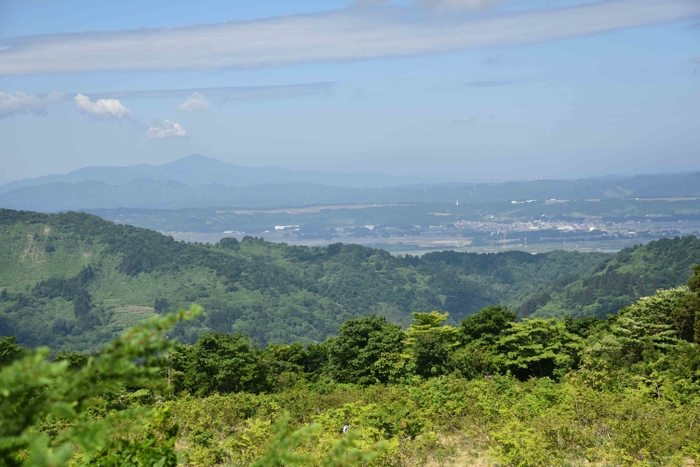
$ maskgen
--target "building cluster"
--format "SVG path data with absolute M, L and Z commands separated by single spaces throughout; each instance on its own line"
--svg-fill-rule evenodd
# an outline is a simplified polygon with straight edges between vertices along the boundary
M 474 232 L 491 232 L 495 234 L 511 232 L 525 232 L 529 231 L 554 230 L 569 232 L 581 232 L 606 231 L 608 226 L 601 221 L 591 221 L 541 220 L 519 221 L 505 222 L 494 219 L 483 221 L 456 221 L 453 226 L 457 229 Z

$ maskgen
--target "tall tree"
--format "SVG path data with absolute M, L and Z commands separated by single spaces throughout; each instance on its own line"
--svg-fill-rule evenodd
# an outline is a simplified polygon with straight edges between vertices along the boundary
M 510 327 L 498 341 L 498 347 L 500 352 L 499 359 L 503 368 L 510 371 L 519 378 L 523 380 L 534 376 L 539 377 L 546 377 L 561 376 L 567 371 L 573 369 L 579 358 L 579 353 L 583 346 L 581 338 L 567 331 L 563 322 L 555 319 L 537 319 L 525 319 L 521 322 L 511 323 Z
M 505 307 L 501 306 L 489 306 L 462 320 L 459 330 L 459 334 L 463 343 L 467 343 L 478 340 L 481 344 L 489 346 L 495 344 L 502 333 L 509 329 L 510 323 L 514 322 L 517 317 L 516 313 L 512 312 Z
M 373 315 L 359 318 L 350 318 L 343 323 L 336 338 L 330 340 L 328 349 L 329 359 L 327 370 L 328 374 L 336 380 L 340 382 L 363 384 L 386 383 L 395 378 L 401 373 L 402 365 L 405 361 L 403 354 L 405 337 L 400 325 L 387 322 L 386 317 Z
M 449 313 L 440 313 L 435 310 L 429 313 L 413 312 L 414 319 L 407 331 L 407 342 L 411 350 L 416 373 L 423 377 L 438 376 L 449 372 L 451 350 L 455 343 L 457 334 L 456 329 L 452 326 L 442 324 L 447 320 Z

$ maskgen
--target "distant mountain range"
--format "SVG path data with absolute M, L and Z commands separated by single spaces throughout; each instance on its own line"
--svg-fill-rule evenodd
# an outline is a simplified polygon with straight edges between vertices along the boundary
M 215 184 L 240 187 L 274 183 L 310 183 L 346 187 L 386 187 L 425 183 L 433 184 L 448 181 L 442 178 L 432 177 L 395 176 L 378 173 L 342 173 L 311 171 L 294 171 L 277 166 L 255 167 L 245 167 L 223 162 L 213 158 L 194 154 L 170 163 L 156 166 L 144 164 L 121 167 L 88 167 L 74 171 L 64 175 L 50 175 L 11 182 L 0 186 L 0 195 L 21 188 L 58 183 L 75 184 L 88 181 L 99 182 L 109 185 L 126 185 L 139 179 L 168 180 L 187 185 L 202 185 Z
M 232 207 L 261 209 L 336 204 L 433 203 L 462 203 L 559 199 L 559 200 L 621 198 L 700 198 L 700 172 L 570 180 L 545 180 L 491 184 L 440 184 L 416 178 L 360 173 L 347 174 L 306 171 L 296 172 L 278 167 L 240 167 L 202 156 L 193 155 L 172 163 L 159 166 L 142 165 L 126 167 L 90 167 L 63 175 L 54 175 L 14 182 L 0 186 L 0 207 L 48 212 L 75 210 L 129 208 L 152 209 L 171 209 L 217 207 Z

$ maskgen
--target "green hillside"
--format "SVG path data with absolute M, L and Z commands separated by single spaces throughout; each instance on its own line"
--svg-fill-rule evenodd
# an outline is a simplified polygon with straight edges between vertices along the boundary
M 126 327 L 158 312 L 170 311 L 197 302 L 207 310 L 203 319 L 176 329 L 177 338 L 192 343 L 201 331 L 242 332 L 258 343 L 297 341 L 305 342 L 320 341 L 333 334 L 347 317 L 377 313 L 404 324 L 410 322 L 412 310 L 448 310 L 455 321 L 489 304 L 510 301 L 533 286 L 546 284 L 566 274 L 581 274 L 593 268 L 607 256 L 561 252 L 536 255 L 517 252 L 483 255 L 446 252 L 416 257 L 393 257 L 384 251 L 352 245 L 335 244 L 323 249 L 270 243 L 248 236 L 240 242 L 228 238 L 215 245 L 181 243 L 153 231 L 110 223 L 95 216 L 78 213 L 51 215 L 0 209 L 0 332 L 4 335 L 16 334 L 25 345 L 48 345 L 53 348 L 89 350 L 98 347 Z
M 90 351 L 96 349 L 130 325 L 154 315 L 198 303 L 207 310 L 199 320 L 177 326 L 170 336 L 191 343 L 204 331 L 241 332 L 260 345 L 292 341 L 319 342 L 336 333 L 341 323 L 349 317 L 376 313 L 407 326 L 413 311 L 449 311 L 453 323 L 492 303 L 520 307 L 521 314 L 602 314 L 595 304 L 608 299 L 606 313 L 658 288 L 682 284 L 700 259 L 700 242 L 692 237 L 657 242 L 615 255 L 563 252 L 533 255 L 516 251 L 493 254 L 442 252 L 416 257 L 394 257 L 385 251 L 353 245 L 335 244 L 323 249 L 271 243 L 258 238 L 226 239 L 215 245 L 178 242 L 154 231 L 110 223 L 90 214 L 74 213 L 51 215 L 0 209 L 0 335 L 17 335 L 20 342 L 28 346 L 47 345 L 54 349 Z M 605 286 L 609 277 L 625 277 L 627 288 Z M 583 292 L 592 305 L 574 295 Z
M 671 288 L 682 284 L 693 270 L 694 265 L 700 263 L 700 240 L 692 236 L 682 238 L 662 239 L 623 250 L 599 264 L 594 272 L 580 277 L 571 277 L 536 288 L 529 293 L 517 309 L 520 316 L 562 317 L 567 316 L 581 317 L 586 316 L 597 316 L 603 318 L 607 315 L 616 313 L 621 307 L 629 305 L 639 297 L 653 295 L 659 288 Z

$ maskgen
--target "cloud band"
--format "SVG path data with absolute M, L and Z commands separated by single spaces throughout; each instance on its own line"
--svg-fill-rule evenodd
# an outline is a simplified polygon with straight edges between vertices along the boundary
M 20 38 L 0 44 L 0 75 L 111 71 L 159 70 L 273 67 L 323 61 L 355 60 L 432 53 L 482 46 L 538 42 L 686 19 L 700 15 L 700 3 L 696 0 L 612 0 L 575 7 L 485 16 L 417 14 L 404 8 L 369 9 L 347 9 L 329 13 L 293 16 L 260 20 L 174 28 L 165 28 L 130 31 L 66 34 Z

